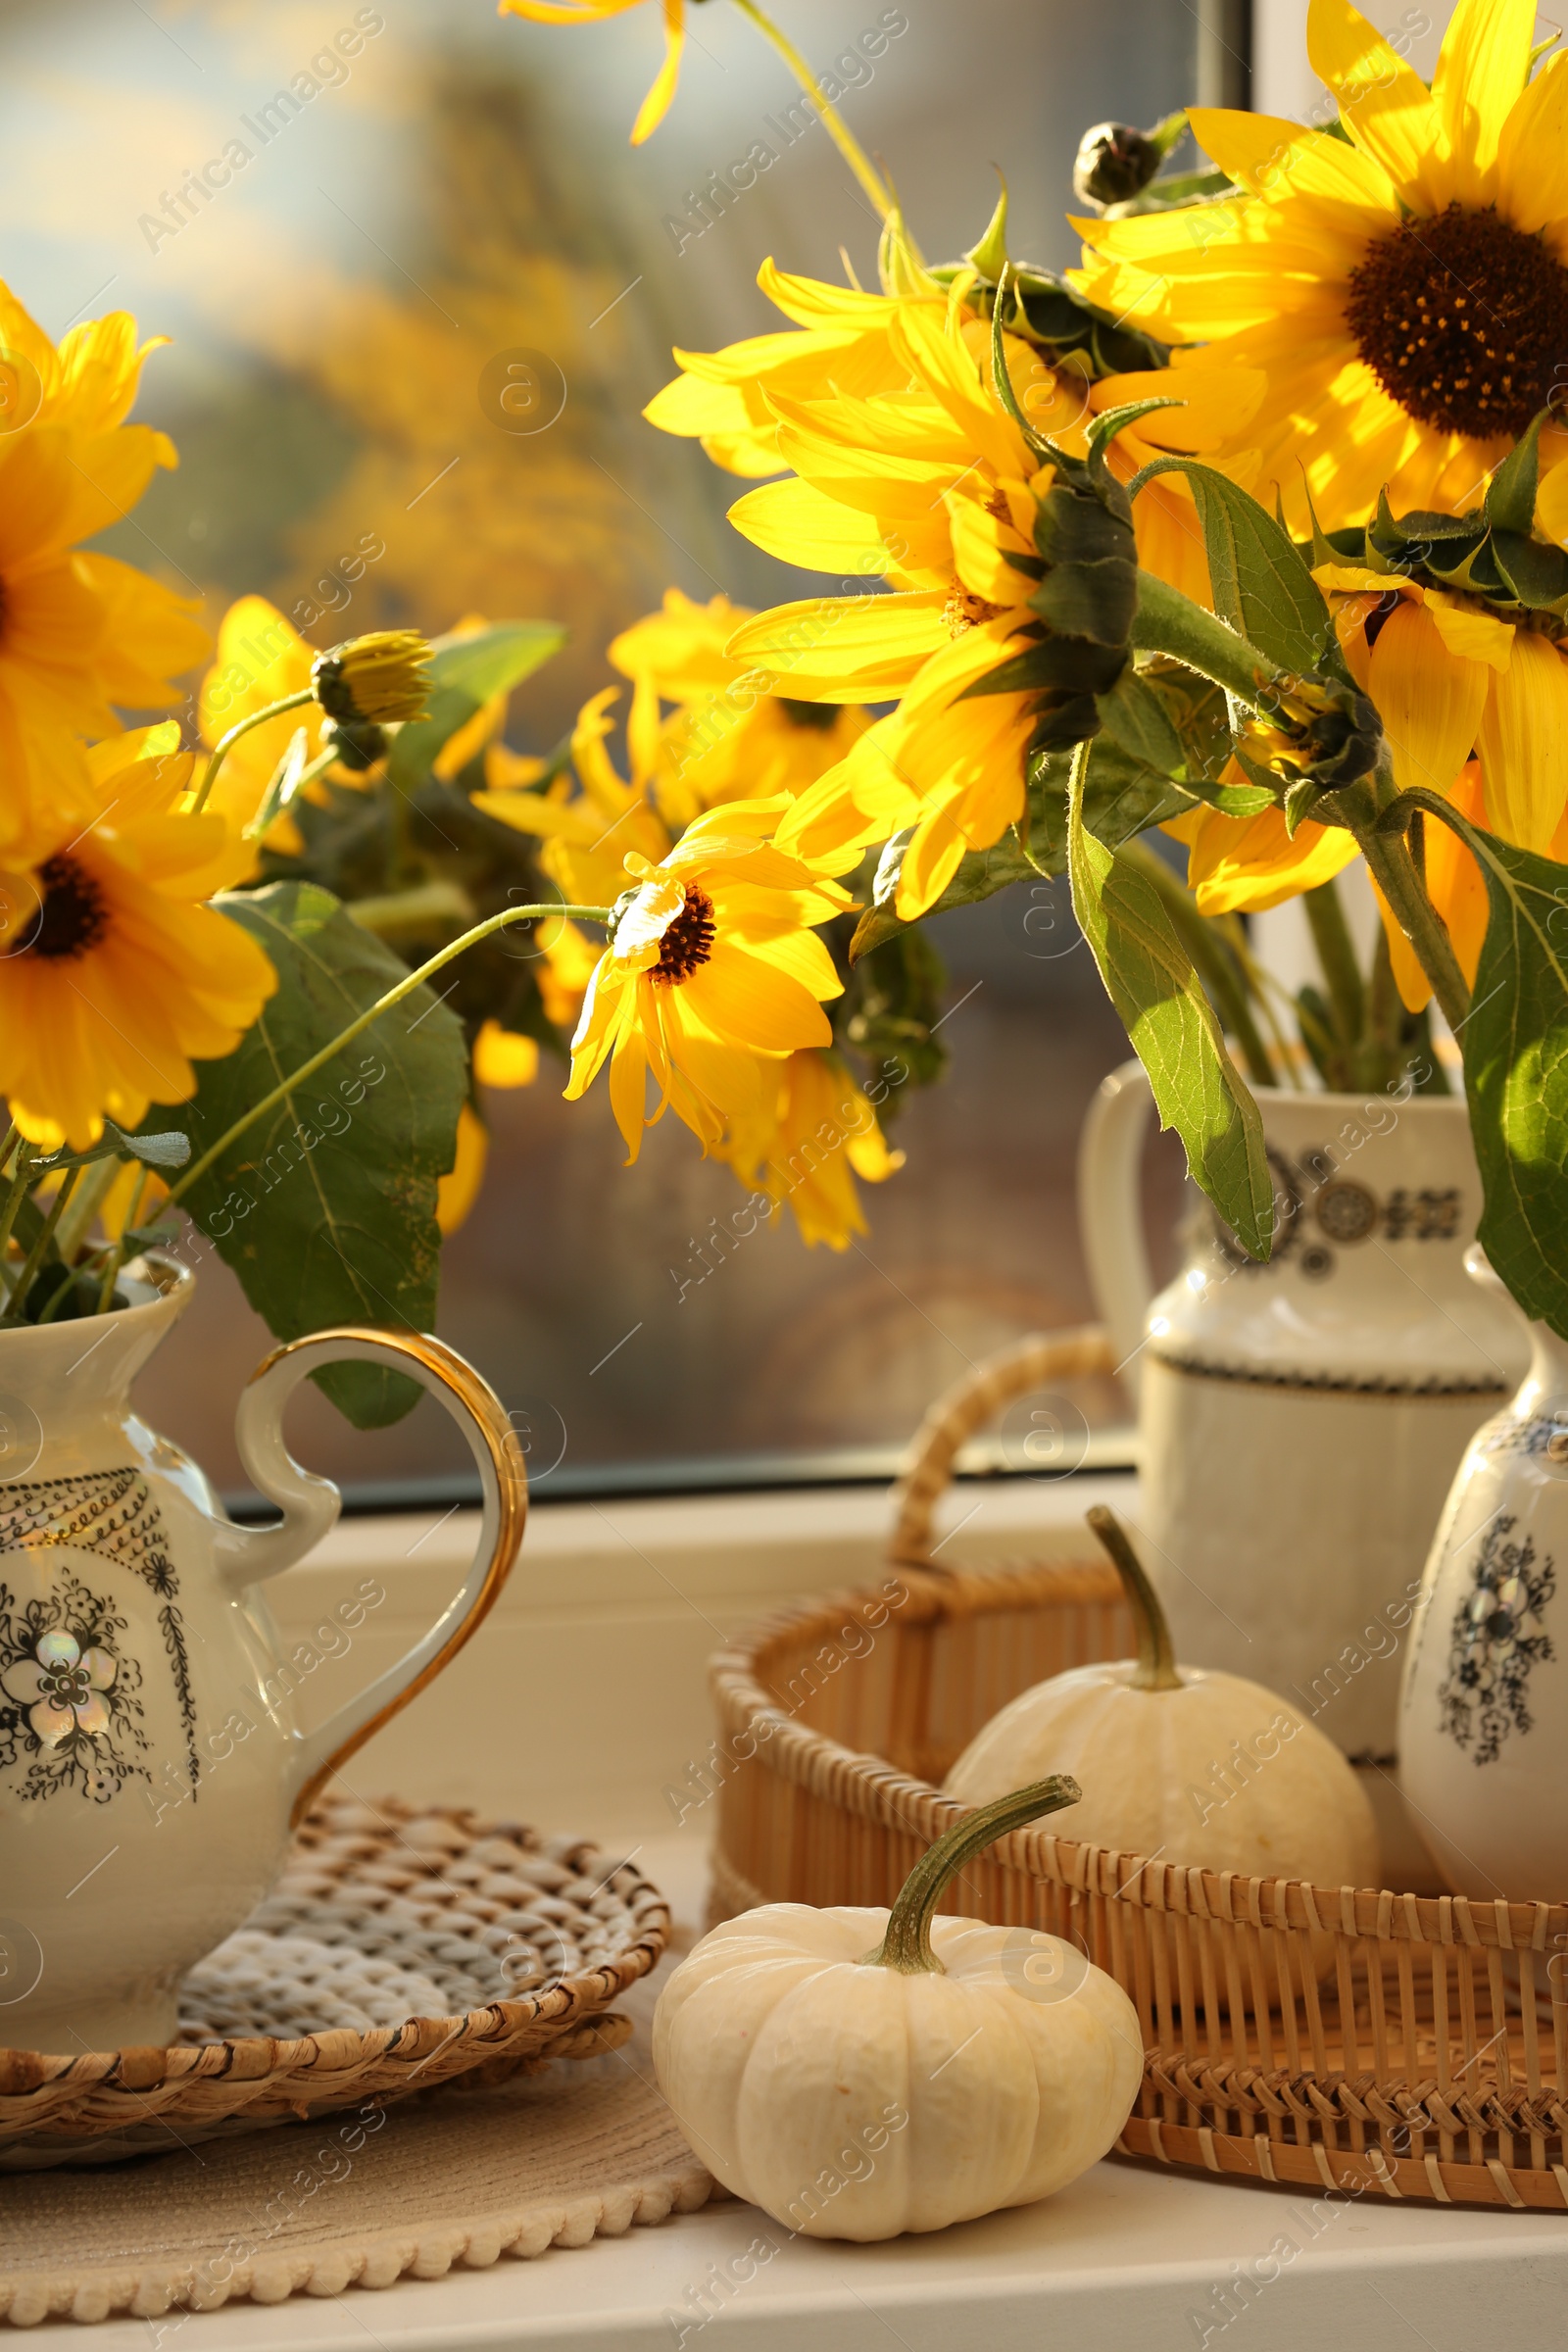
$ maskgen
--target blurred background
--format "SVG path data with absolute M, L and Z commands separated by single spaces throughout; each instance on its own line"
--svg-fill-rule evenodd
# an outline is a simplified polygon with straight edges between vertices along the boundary
M 779 323 L 753 281 L 764 256 L 802 273 L 874 283 L 876 220 L 818 123 L 801 130 L 755 186 L 704 220 L 695 199 L 795 98 L 786 70 L 719 1 L 692 7 L 679 99 L 651 143 L 632 151 L 626 133 L 662 50 L 656 8 L 560 32 L 495 15 L 473 0 L 12 0 L 0 9 L 0 270 L 51 333 L 113 308 L 172 340 L 148 363 L 138 416 L 171 431 L 182 457 L 106 544 L 205 602 L 210 626 L 242 590 L 268 594 L 318 644 L 389 622 L 439 632 L 465 613 L 562 620 L 569 645 L 514 697 L 508 738 L 518 751 L 546 751 L 610 673 L 604 644 L 672 585 L 756 606 L 821 589 L 740 540 L 723 516 L 742 484 L 640 420 L 641 406 L 671 375 L 670 345 L 709 349 Z M 709 1221 L 736 1204 L 736 1183 L 668 1119 L 628 1172 L 604 1097 L 568 1107 L 548 1060 L 534 1086 L 491 1099 L 493 1154 L 480 1205 L 446 1250 L 440 1331 L 485 1372 L 518 1421 L 541 1492 L 719 1478 L 880 1465 L 941 1387 L 1009 1337 L 1091 1314 L 1071 1200 L 1077 1131 L 1096 1084 L 1128 1051 L 1059 890 L 1043 885 L 941 920 L 951 1075 L 906 1104 L 893 1136 L 907 1164 L 864 1199 L 872 1232 L 842 1254 L 805 1250 L 787 1214 L 681 1293 Z M 979 235 L 1006 173 L 1013 253 L 1055 267 L 1072 262 L 1070 165 L 1084 127 L 1108 116 L 1148 123 L 1188 99 L 1248 103 L 1249 10 L 1223 0 L 1200 10 L 1168 0 L 777 0 L 780 20 L 817 69 L 837 68 L 855 131 L 891 174 L 927 257 L 950 260 Z M 208 1256 L 186 1330 L 142 1381 L 141 1409 L 233 1491 L 232 1399 L 270 1340 L 225 1269 Z M 437 1406 L 382 1433 L 356 1434 L 310 1391 L 294 1438 L 310 1463 L 347 1482 L 440 1480 L 466 1458 Z M 478 396 L 486 361 L 518 345 L 546 353 L 566 385 L 555 424 L 527 438 L 496 427 Z M 169 200 L 236 139 L 251 155 L 208 200 Z M 1151 1162 L 1153 1221 L 1167 1232 L 1180 1195 L 1179 1156 Z M 349 591 L 341 560 L 373 540 L 385 548 Z M 365 36 L 352 59 L 319 60 L 345 26 Z M 318 81 L 294 112 L 275 99 Z

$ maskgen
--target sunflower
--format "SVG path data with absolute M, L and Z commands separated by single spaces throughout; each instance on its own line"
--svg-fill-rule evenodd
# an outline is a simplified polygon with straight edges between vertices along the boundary
M 683 0 L 662 0 L 666 53 L 660 71 L 643 101 L 633 125 L 630 144 L 642 144 L 660 124 L 675 95 L 685 35 Z M 602 23 L 638 5 L 638 0 L 499 0 L 498 13 L 517 15 L 533 22 L 556 25 Z
M 954 322 L 974 364 L 989 378 L 990 324 L 958 282 L 951 289 L 915 268 L 916 293 L 875 294 L 783 273 L 768 260 L 759 273 L 759 286 L 797 330 L 754 337 L 712 355 L 676 350 L 681 371 L 643 412 L 661 430 L 695 439 L 722 468 L 747 477 L 768 477 L 795 464 L 803 483 L 775 483 L 732 509 L 730 519 L 760 546 L 802 567 L 912 584 L 928 535 L 906 527 L 926 520 L 930 507 L 892 509 L 875 528 L 864 501 L 808 496 L 809 482 L 786 444 L 787 403 L 814 403 L 827 437 L 844 436 L 848 450 L 927 455 L 918 416 L 931 391 L 909 360 L 908 334 Z M 1169 453 L 1212 455 L 1249 420 L 1264 394 L 1264 377 L 1242 368 L 1218 368 L 1178 353 L 1171 368 L 1108 375 L 1091 382 L 1072 357 L 1054 368 L 1037 345 L 1008 333 L 1004 342 L 1015 395 L 1035 430 L 1080 456 L 1088 421 L 1106 409 L 1161 396 L 1182 402 L 1125 428 L 1111 448 L 1110 467 L 1124 481 L 1154 456 Z M 1190 491 L 1180 475 L 1150 482 L 1136 504 L 1135 522 L 1142 564 L 1206 603 L 1208 579 L 1201 533 Z M 965 469 L 974 456 L 943 420 L 942 454 L 956 469 Z M 1256 462 L 1244 454 L 1225 460 L 1225 469 L 1247 485 Z
M 1366 519 L 1385 484 L 1394 507 L 1456 513 L 1556 391 L 1568 350 L 1568 185 L 1559 164 L 1568 126 L 1568 73 L 1559 57 L 1531 78 L 1534 0 L 1457 0 L 1430 89 L 1348 0 L 1311 0 L 1306 39 L 1312 67 L 1340 100 L 1339 133 L 1250 114 L 1193 109 L 1194 136 L 1241 192 L 1217 203 L 1114 221 L 1078 222 L 1089 248 L 1076 282 L 1087 298 L 1176 343 L 1206 342 L 1205 360 L 1240 364 L 1267 381 L 1246 437 L 1260 450 L 1262 480 L 1304 531 L 1308 493 L 1325 529 Z M 1555 426 L 1543 439 L 1543 464 L 1560 461 L 1568 441 Z
M 868 1231 L 854 1180 L 882 1183 L 904 1165 L 904 1153 L 889 1150 L 870 1102 L 836 1053 L 809 1049 L 792 1054 L 779 1067 L 776 1086 L 765 1092 L 760 1122 L 735 1129 L 722 1150 L 744 1186 L 764 1192 L 777 1204 L 788 1202 L 807 1247 L 822 1243 L 838 1252 L 848 1248 L 854 1235 Z
M 47 1151 L 87 1148 L 99 1139 L 106 1115 L 125 1129 L 135 1129 L 152 1102 L 178 1104 L 196 1090 L 190 1057 L 213 1058 L 230 1054 L 277 986 L 270 962 L 250 935 L 203 901 L 243 872 L 249 853 L 219 813 L 179 814 L 190 778 L 192 756 L 178 752 L 178 724 L 170 721 L 95 746 L 84 757 L 94 814 L 85 827 L 65 816 L 32 845 L 26 863 L 13 862 L 0 887 L 0 1090 L 22 1134 Z
M 865 710 L 792 700 L 772 694 L 768 673 L 752 671 L 724 650 L 738 627 L 754 615 L 720 594 L 701 606 L 671 587 L 661 608 L 612 640 L 608 658 L 635 686 L 627 732 L 634 767 L 670 828 L 679 829 L 704 809 L 730 800 L 798 796 L 842 759 L 872 722 Z
M 780 852 L 769 839 L 788 802 L 733 803 L 698 818 L 660 864 L 632 852 L 624 862 L 633 883 L 589 988 L 572 1045 L 573 1067 L 565 1098 L 580 1100 L 609 1057 L 611 1102 L 632 1162 L 638 1156 L 643 1129 L 671 1105 L 709 1151 L 719 1149 L 730 1127 L 754 1128 L 763 1109 L 766 1066 L 801 1049 L 829 1045 L 832 1033 L 821 1003 L 843 992 L 831 958 L 813 928 L 844 909 L 848 895 L 808 864 Z M 646 1082 L 651 1069 L 661 1099 L 652 1119 L 646 1115 Z
M 115 706 L 157 707 L 176 699 L 172 678 L 204 654 L 210 641 L 192 616 L 196 607 L 116 559 L 81 551 L 78 544 L 120 519 L 141 495 L 157 465 L 170 462 L 167 441 L 146 428 L 120 427 L 88 432 L 64 423 L 33 424 L 0 438 L 0 756 L 6 782 L 0 794 L 0 854 L 24 858 L 34 826 L 47 833 L 56 815 L 74 810 L 84 820 L 93 807 L 79 749 L 82 738 L 111 734 L 120 724 Z

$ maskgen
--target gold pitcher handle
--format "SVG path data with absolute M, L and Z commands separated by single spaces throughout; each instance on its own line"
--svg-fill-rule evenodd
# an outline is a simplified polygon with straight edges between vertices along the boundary
M 464 1585 L 420 1642 L 314 1733 L 300 1737 L 291 1772 L 297 1783 L 290 1820 L 297 1823 L 328 1778 L 441 1671 L 472 1636 L 498 1596 L 521 1547 L 526 1512 L 526 1476 L 521 1452 L 498 1397 L 471 1365 L 434 1337 L 372 1327 L 337 1326 L 278 1348 L 258 1368 L 242 1395 L 235 1422 L 241 1459 L 255 1485 L 285 1513 L 281 1527 L 248 1533 L 233 1548 L 226 1573 L 235 1584 L 253 1584 L 290 1565 L 335 1522 L 341 1498 L 332 1483 L 303 1470 L 286 1449 L 281 1425 L 286 1402 L 300 1382 L 327 1364 L 351 1360 L 377 1363 L 412 1377 L 446 1405 L 464 1431 L 481 1477 L 483 1515 L 478 1544 Z

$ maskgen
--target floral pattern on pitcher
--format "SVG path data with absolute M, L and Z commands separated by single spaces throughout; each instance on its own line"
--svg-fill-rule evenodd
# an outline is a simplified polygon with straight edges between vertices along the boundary
M 73 1575 L 48 1593 L 23 1603 L 0 1582 L 0 1773 L 24 1767 L 21 1795 L 25 1800 L 44 1799 L 75 1785 L 89 1798 L 104 1803 L 130 1777 L 151 1778 L 136 1756 L 146 1749 L 139 1665 L 120 1645 L 127 1621 Z
M 1549 1556 L 1537 1568 L 1534 1540 L 1508 1541 L 1516 1522 L 1514 1514 L 1500 1514 L 1488 1529 L 1472 1571 L 1471 1585 L 1452 1621 L 1447 1674 L 1437 1694 L 1441 1731 L 1472 1755 L 1477 1767 L 1496 1761 L 1509 1736 L 1528 1734 L 1535 1723 L 1528 1704 L 1528 1683 L 1533 1666 L 1555 1657 L 1553 1643 L 1544 1629 L 1544 1611 L 1555 1594 L 1555 1568 Z

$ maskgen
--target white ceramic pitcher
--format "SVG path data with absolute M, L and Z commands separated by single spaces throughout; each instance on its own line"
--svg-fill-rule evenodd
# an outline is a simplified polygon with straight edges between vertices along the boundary
M 148 1258 L 122 1286 L 135 1303 L 101 1317 L 0 1332 L 0 2045 L 61 2053 L 172 2042 L 180 1976 L 245 1919 L 275 1878 L 294 1822 L 325 1779 L 453 1656 L 493 1602 L 521 1544 L 526 1495 L 522 1464 L 499 1401 L 464 1360 L 432 1339 L 345 1327 L 277 1349 L 255 1373 L 237 1408 L 238 1450 L 256 1487 L 283 1512 L 280 1524 L 256 1530 L 229 1522 L 198 1467 L 129 1412 L 129 1383 L 188 1301 L 195 1278 L 177 1265 Z M 314 1733 L 302 1735 L 294 1719 L 294 1682 L 261 1588 L 303 1556 L 338 1517 L 338 1490 L 292 1461 L 279 1429 L 288 1396 L 315 1369 L 352 1358 L 403 1371 L 443 1399 L 465 1429 L 483 1482 L 484 1518 L 475 1558 L 463 1589 L 421 1642 Z
M 1543 1323 L 1529 1323 L 1509 1301 L 1508 1310 L 1530 1334 L 1531 1365 L 1515 1396 L 1474 1436 L 1459 1467 L 1427 1566 L 1402 1685 L 1400 1734 L 1401 1783 L 1423 1837 L 1453 1891 L 1484 1900 L 1561 1901 L 1568 1897 L 1568 1346 Z M 1478 1248 L 1469 1258 L 1475 1279 L 1505 1300 L 1501 1285 Z
M 1106 1079 L 1087 1121 L 1080 1158 L 1080 1215 L 1091 1279 L 1139 1405 L 1142 1482 L 1138 1525 L 1181 1655 L 1274 1687 L 1306 1710 L 1348 1756 L 1387 1772 L 1396 1745 L 1398 1670 L 1433 1531 L 1468 1438 L 1523 1372 L 1526 1348 L 1512 1307 L 1466 1281 L 1463 1260 L 1481 1210 L 1480 1185 L 1462 1098 L 1255 1090 L 1276 1183 L 1277 1243 L 1267 1266 L 1252 1264 L 1198 1195 L 1183 1272 L 1153 1299 L 1140 1213 L 1139 1162 L 1152 1102 L 1136 1060 Z

